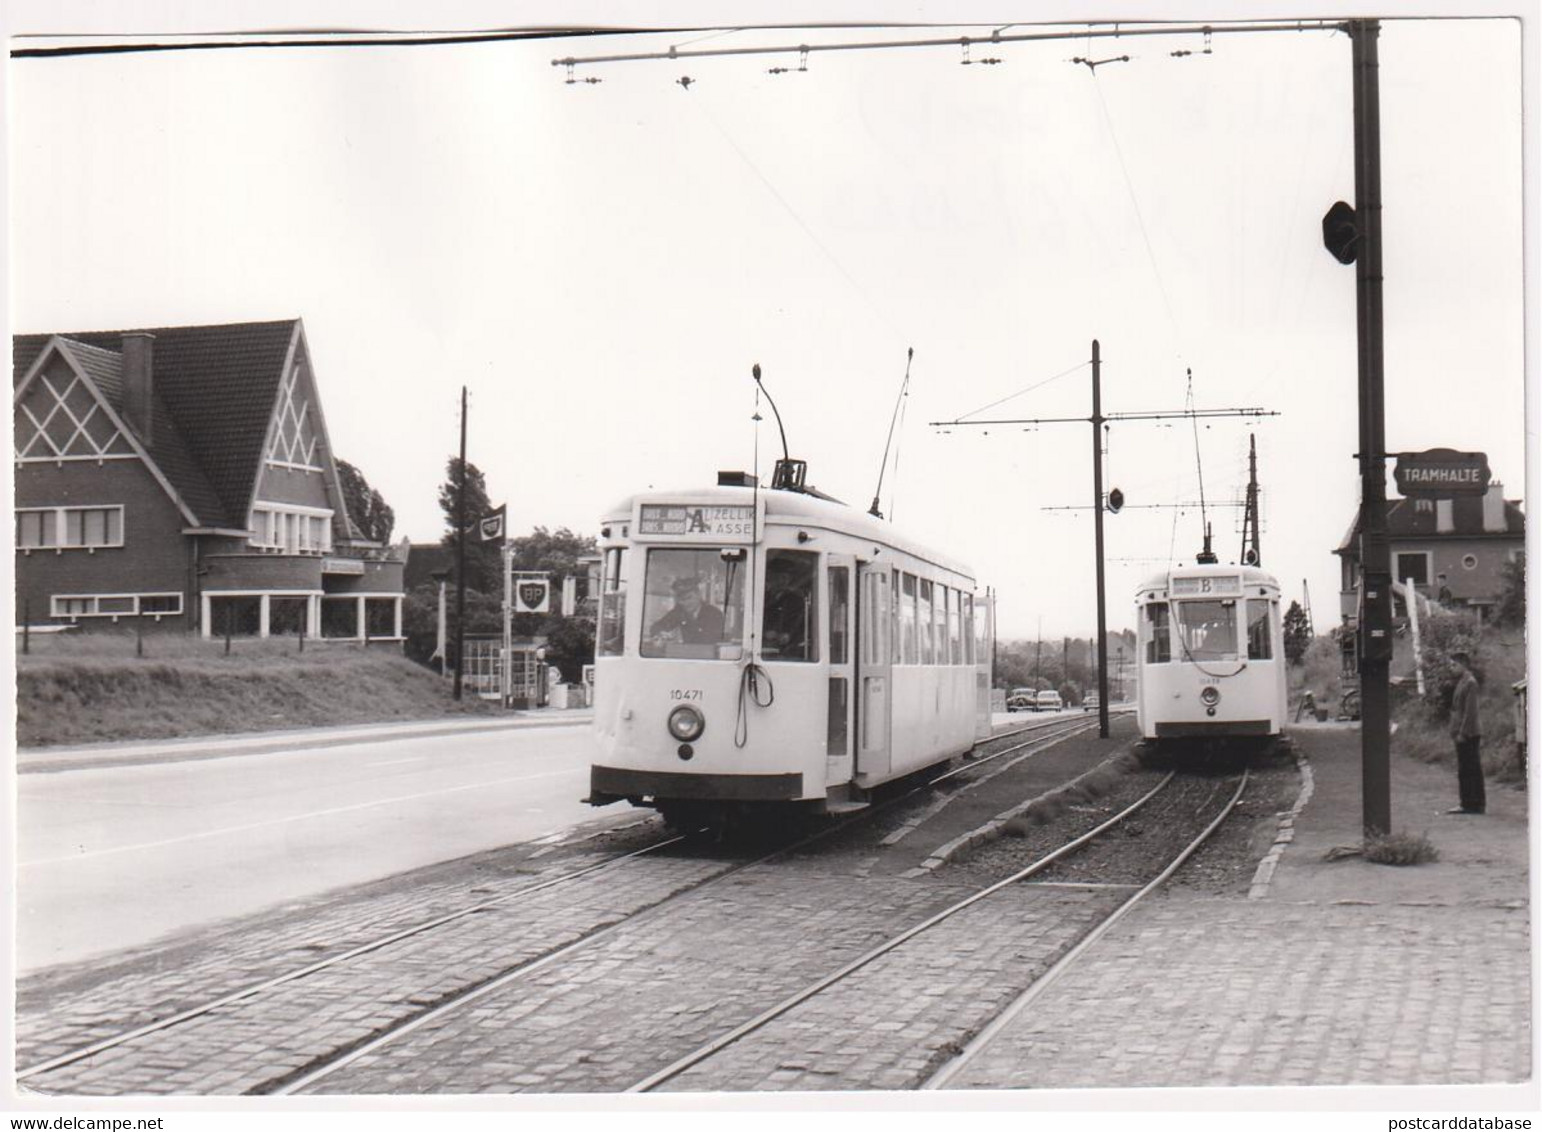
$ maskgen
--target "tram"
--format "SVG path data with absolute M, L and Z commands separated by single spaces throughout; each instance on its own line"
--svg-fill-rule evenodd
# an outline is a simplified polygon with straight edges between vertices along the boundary
M 1136 593 L 1139 629 L 1137 683 L 1137 716 L 1143 739 L 1157 743 L 1190 742 L 1213 738 L 1253 738 L 1264 742 L 1280 734 L 1286 717 L 1286 676 L 1278 582 L 1259 567 L 1201 563 L 1169 570 L 1148 580 Z
M 803 461 L 779 461 L 769 490 L 745 472 L 720 472 L 716 486 L 634 495 L 607 510 L 601 528 L 602 575 L 597 627 L 594 726 L 598 741 L 587 801 L 598 806 L 621 800 L 656 809 L 674 823 L 780 805 L 831 813 L 864 806 L 871 788 L 966 753 L 979 735 L 988 735 L 992 618 L 968 568 L 803 484 Z

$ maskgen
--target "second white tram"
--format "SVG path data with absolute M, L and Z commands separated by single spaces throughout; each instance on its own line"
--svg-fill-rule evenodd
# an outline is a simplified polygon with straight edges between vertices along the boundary
M 597 805 L 624 799 L 678 819 L 772 802 L 832 811 L 862 805 L 870 788 L 966 752 L 989 729 L 990 617 L 968 568 L 897 534 L 890 525 L 809 490 L 762 489 L 744 473 L 720 473 L 718 486 L 636 495 L 609 509 L 601 526 L 602 576 L 597 630 L 594 725 L 598 741 L 588 800 Z
M 1174 569 L 1149 579 L 1136 594 L 1139 638 L 1137 714 L 1143 739 L 1156 742 L 1248 737 L 1266 739 L 1280 735 L 1286 715 L 1286 678 L 1278 584 L 1273 576 L 1254 566 L 1198 564 Z

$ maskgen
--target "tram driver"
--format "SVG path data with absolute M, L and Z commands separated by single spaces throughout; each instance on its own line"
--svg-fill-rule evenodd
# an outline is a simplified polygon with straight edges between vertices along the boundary
M 671 585 L 674 606 L 648 628 L 648 636 L 656 638 L 677 631 L 682 644 L 714 644 L 723 640 L 724 620 L 722 612 L 714 605 L 703 600 L 696 577 L 683 575 L 675 578 Z

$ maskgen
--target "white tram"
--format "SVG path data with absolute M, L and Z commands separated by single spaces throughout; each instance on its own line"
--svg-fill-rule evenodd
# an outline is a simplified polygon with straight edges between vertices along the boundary
M 1174 568 L 1147 581 L 1136 594 L 1139 628 L 1138 719 L 1143 737 L 1149 741 L 1186 741 L 1217 737 L 1278 737 L 1286 714 L 1286 678 L 1278 582 L 1258 567 L 1208 564 Z
M 601 527 L 603 566 L 596 650 L 595 727 L 599 742 L 588 800 L 597 806 L 624 799 L 679 820 L 766 803 L 796 803 L 818 811 L 861 806 L 870 788 L 966 752 L 989 727 L 991 617 L 967 568 L 895 533 L 890 525 L 805 488 L 764 490 L 746 473 L 720 473 L 717 487 L 636 495 L 609 509 Z

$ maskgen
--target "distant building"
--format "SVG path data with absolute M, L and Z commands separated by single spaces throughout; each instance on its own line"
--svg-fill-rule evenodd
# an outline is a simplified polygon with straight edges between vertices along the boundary
M 12 341 L 17 618 L 35 625 L 151 624 L 215 635 L 296 634 L 327 638 L 400 640 L 404 552 L 364 539 L 348 518 L 301 321 L 22 336 Z
M 1475 608 L 1482 616 L 1497 602 L 1503 586 L 1503 566 L 1524 553 L 1524 515 L 1518 503 L 1504 499 L 1502 483 L 1490 483 L 1486 495 L 1436 499 L 1398 498 L 1388 503 L 1387 518 L 1390 558 L 1396 582 L 1413 581 L 1419 593 L 1430 600 L 1451 606 Z M 1341 613 L 1349 619 L 1357 616 L 1360 529 L 1358 517 L 1335 552 L 1342 564 Z

